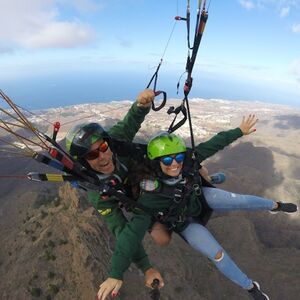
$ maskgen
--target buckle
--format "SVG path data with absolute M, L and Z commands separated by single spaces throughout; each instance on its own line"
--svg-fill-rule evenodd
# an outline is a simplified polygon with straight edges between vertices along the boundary
M 178 216 L 178 220 L 175 222 L 179 223 L 183 223 L 185 220 L 185 218 L 182 214 Z
M 177 204 L 181 202 L 182 198 L 181 196 L 183 195 L 175 195 L 173 199 L 173 203 L 174 202 Z
M 173 201 L 177 204 L 181 201 L 182 197 L 183 194 L 181 189 L 176 188 L 174 191 L 174 196 Z
M 202 192 L 199 184 L 193 184 L 193 188 L 195 192 L 196 195 L 199 196 L 200 196 Z
M 164 221 L 164 216 L 163 212 L 158 212 L 156 218 L 160 221 Z

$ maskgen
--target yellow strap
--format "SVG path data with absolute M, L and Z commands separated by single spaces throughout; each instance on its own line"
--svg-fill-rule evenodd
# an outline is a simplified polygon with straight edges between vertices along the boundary
M 63 182 L 64 180 L 63 181 L 63 176 L 59 174 L 45 174 L 48 180 L 48 181 L 59 182 Z
M 99 213 L 103 216 L 105 216 L 111 213 L 112 209 L 108 208 L 109 209 L 102 210 L 98 210 Z

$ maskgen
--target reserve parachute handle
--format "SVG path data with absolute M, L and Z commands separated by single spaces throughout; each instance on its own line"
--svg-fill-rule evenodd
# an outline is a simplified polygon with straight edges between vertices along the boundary
M 53 127 L 53 134 L 52 138 L 55 142 L 58 133 L 61 126 L 60 122 L 59 121 L 55 121 L 57 122 L 54 122 Z

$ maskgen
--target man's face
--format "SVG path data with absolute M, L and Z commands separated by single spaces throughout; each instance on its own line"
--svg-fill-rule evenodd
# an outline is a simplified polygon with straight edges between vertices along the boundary
M 113 160 L 113 154 L 110 148 L 108 147 L 103 153 L 103 149 L 107 148 L 106 147 L 102 147 L 106 145 L 102 144 L 107 142 L 102 140 L 96 142 L 92 145 L 89 153 L 93 152 L 94 155 L 87 155 L 86 160 L 92 169 L 98 172 L 100 172 L 104 174 L 110 174 L 114 171 L 115 167 Z

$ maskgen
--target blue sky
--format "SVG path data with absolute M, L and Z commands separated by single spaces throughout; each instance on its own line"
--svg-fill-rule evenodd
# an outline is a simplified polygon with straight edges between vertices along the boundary
M 147 0 L 0 0 L 0 88 L 16 101 L 30 107 L 64 105 L 85 102 L 133 98 L 146 85 L 161 57 L 174 24 L 174 15 L 186 16 L 186 0 L 145 1 Z M 216 98 L 278 102 L 300 106 L 300 0 L 230 0 L 226 1 L 210 0 L 209 17 L 202 41 L 193 75 L 194 81 L 191 97 Z M 162 64 L 159 81 L 159 88 L 166 90 L 170 96 L 176 96 L 176 84 L 185 67 L 187 52 L 185 22 L 177 22 Z M 191 0 L 192 29 L 193 31 L 197 5 L 198 1 Z

